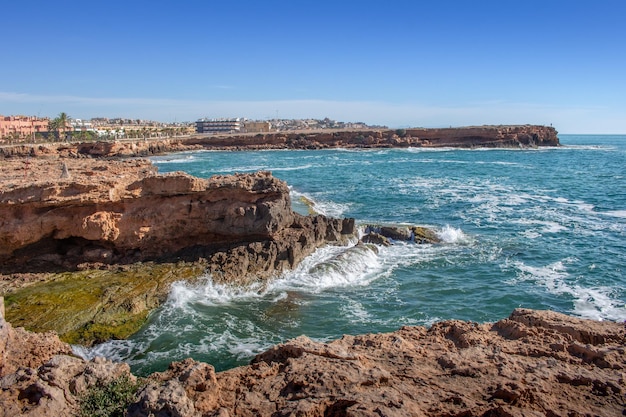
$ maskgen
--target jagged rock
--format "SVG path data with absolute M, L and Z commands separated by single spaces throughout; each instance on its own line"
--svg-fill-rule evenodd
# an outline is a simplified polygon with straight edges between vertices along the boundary
M 374 232 L 369 232 L 361 238 L 361 241 L 365 243 L 369 243 L 384 246 L 389 246 L 392 244 L 391 243 L 388 238 L 384 236 L 381 234 Z
M 58 354 L 71 354 L 72 351 L 69 345 L 60 341 L 55 332 L 37 333 L 29 332 L 21 328 L 14 328 L 5 320 L 4 313 L 4 298 L 0 296 L 0 377 L 10 374 L 14 372 L 21 367 L 36 367 Z
M 620 416 L 625 412 L 626 333 L 623 323 L 601 322 L 580 319 L 553 312 L 516 309 L 509 318 L 495 323 L 480 324 L 453 320 L 436 323 L 429 329 L 422 327 L 406 327 L 391 333 L 349 336 L 327 343 L 317 342 L 303 336 L 276 346 L 257 356 L 249 365 L 215 374 L 213 366 L 189 359 L 171 364 L 167 371 L 151 375 L 128 411 L 132 417 L 153 416 L 276 416 L 299 415 L 317 417 L 333 415 L 386 416 L 543 416 L 566 417 L 579 415 Z M 128 366 L 99 359 L 89 362 L 67 356 L 56 356 L 37 369 L 21 367 L 0 379 L 0 416 L 73 415 L 77 409 L 77 397 L 91 386 L 127 374 Z
M 122 375 L 126 375 L 133 380 L 129 366 L 124 363 L 114 363 L 99 357 L 89 362 L 73 356 L 69 345 L 60 341 L 54 332 L 35 333 L 19 328 L 15 329 L 0 315 L 0 405 L 0 417 L 31 416 L 67 416 L 76 415 L 80 395 L 85 393 L 89 387 L 108 382 Z M 3 300 L 0 296 L 0 313 L 4 310 Z
M 90 161 L 66 159 L 65 163 L 72 168 L 72 179 L 53 181 L 46 180 L 50 164 L 43 160 L 33 159 L 30 170 L 44 180 L 36 181 L 20 177 L 19 164 L 7 164 L 7 179 L 0 190 L 0 210 L 4 215 L 0 227 L 0 272 L 34 272 L 54 268 L 73 269 L 86 263 L 116 264 L 168 258 L 187 259 L 200 256 L 210 257 L 214 254 L 250 244 L 260 244 L 277 255 L 269 260 L 279 274 L 286 265 L 290 267 L 321 244 L 328 242 L 344 242 L 354 231 L 353 223 L 318 216 L 309 219 L 292 212 L 288 186 L 267 172 L 213 177 L 207 180 L 180 173 L 156 176 L 154 167 L 147 161 Z M 280 245 L 284 240 L 304 243 L 297 245 Z M 270 266 L 262 264 L 260 271 L 272 270 Z M 287 246 L 292 253 L 286 254 Z
M 172 363 L 166 372 L 151 374 L 150 381 L 138 394 L 138 401 L 129 409 L 129 417 L 167 416 L 174 415 L 182 417 L 203 415 L 218 408 L 219 402 L 219 388 L 216 378 L 214 368 L 210 365 L 188 359 L 184 361 Z
M 122 363 L 116 363 L 100 358 L 87 362 L 79 358 L 63 355 L 57 355 L 37 368 L 21 367 L 14 373 L 8 374 L 0 378 L 0 402 L 2 406 L 0 410 L 0 417 L 28 416 L 32 417 L 45 416 L 70 416 L 77 415 L 80 405 L 80 400 L 89 388 L 106 384 L 119 377 L 125 375 L 134 381 L 135 377 L 130 374 L 129 365 Z

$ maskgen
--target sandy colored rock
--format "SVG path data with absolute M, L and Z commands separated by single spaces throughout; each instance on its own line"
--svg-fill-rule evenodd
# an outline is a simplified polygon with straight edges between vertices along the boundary
M 137 394 L 135 402 L 128 409 L 130 416 L 139 417 L 152 415 L 173 416 L 410 416 L 446 417 L 451 416 L 590 416 L 617 417 L 626 412 L 625 401 L 626 335 L 623 323 L 601 322 L 580 319 L 553 312 L 517 309 L 508 318 L 495 323 L 480 324 L 453 320 L 436 323 L 429 329 L 422 327 L 405 327 L 392 333 L 349 336 L 327 343 L 317 342 L 302 336 L 272 348 L 256 357 L 250 365 L 216 373 L 211 365 L 189 359 L 171 364 L 167 371 L 151 375 Z M 90 387 L 128 373 L 128 366 L 99 358 L 90 362 L 58 354 L 37 368 L 24 365 L 0 378 L 0 416 L 74 415 L 80 395 Z M 24 339 L 25 347 L 34 340 Z
M 201 364 L 189 360 L 172 365 L 167 372 L 153 377 L 142 398 L 150 391 L 167 390 L 173 379 L 179 384 L 178 392 L 187 394 L 178 400 L 183 404 L 193 402 L 197 415 L 260 416 L 437 416 L 621 416 L 626 410 L 624 400 L 626 385 L 624 370 L 626 366 L 624 324 L 583 320 L 552 312 L 519 309 L 506 319 L 493 324 L 480 324 L 457 321 L 439 322 L 428 329 L 421 327 L 405 327 L 393 333 L 350 336 L 328 343 L 315 342 L 303 336 L 277 346 L 257 356 L 251 365 L 216 374 L 207 373 L 207 390 L 198 392 L 196 379 L 186 384 L 184 375 Z M 134 408 L 135 416 L 146 416 L 164 409 L 164 403 L 150 409 L 146 400 Z
M 560 146 L 556 129 L 550 126 L 530 125 L 487 125 L 481 126 L 439 128 L 381 129 L 290 131 L 255 134 L 220 134 L 216 135 L 200 134 L 185 138 L 150 140 L 103 141 L 97 142 L 29 145 L 25 144 L 5 147 L 0 147 L 0 157 L 40 157 L 53 156 L 98 158 L 125 157 L 142 157 L 174 152 L 203 149 L 224 150 L 358 148 L 456 147 L 463 148 L 487 147 L 492 148 L 531 148 L 545 146 Z
M 60 341 L 55 332 L 37 333 L 29 332 L 21 328 L 15 328 L 5 320 L 4 313 L 5 308 L 3 297 L 0 297 L 0 377 L 14 372 L 21 367 L 36 367 L 58 354 L 71 354 L 71 347 L 67 344 Z
M 0 270 L 5 273 L 44 272 L 55 269 L 70 270 L 96 264 L 114 264 L 167 259 L 194 259 L 212 256 L 254 243 L 265 245 L 276 254 L 258 269 L 269 274 L 280 273 L 286 267 L 291 267 L 321 244 L 328 242 L 345 243 L 347 237 L 354 233 L 354 224 L 318 216 L 310 219 L 292 212 L 288 186 L 267 172 L 199 179 L 180 172 L 157 176 L 156 169 L 149 161 L 139 160 L 113 161 L 65 158 L 61 159 L 32 158 L 25 172 L 24 160 L 5 160 L 0 183 Z M 65 166 L 72 175 L 68 178 L 60 178 Z M 233 275 L 222 266 L 222 273 Z M 294 246 L 292 242 L 306 242 Z

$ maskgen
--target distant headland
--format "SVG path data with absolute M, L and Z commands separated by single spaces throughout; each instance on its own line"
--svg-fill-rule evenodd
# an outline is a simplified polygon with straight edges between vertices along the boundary
M 149 156 L 173 152 L 204 149 L 215 150 L 305 149 L 352 148 L 406 148 L 410 147 L 429 148 L 451 147 L 458 148 L 530 148 L 560 145 L 556 129 L 550 126 L 532 125 L 488 125 L 480 126 L 441 128 L 377 129 L 330 129 L 283 131 L 260 133 L 212 133 L 162 138 L 125 139 L 72 142 L 68 141 L 45 143 L 22 143 L 10 146 L 0 147 L 0 157 L 32 157 L 57 154 L 64 156 L 123 157 Z

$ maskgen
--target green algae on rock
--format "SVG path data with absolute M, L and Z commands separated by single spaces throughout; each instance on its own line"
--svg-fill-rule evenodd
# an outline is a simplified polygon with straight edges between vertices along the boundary
M 107 270 L 91 270 L 50 274 L 49 280 L 28 286 L 6 295 L 6 312 L 7 320 L 28 330 L 39 332 L 53 330 L 57 332 L 62 340 L 69 343 L 89 345 L 112 339 L 120 339 L 128 337 L 140 329 L 151 311 L 160 305 L 167 297 L 171 284 L 176 281 L 183 280 L 189 281 L 199 277 L 205 272 L 207 266 L 200 262 L 188 263 L 187 262 L 161 264 L 151 263 L 137 264 L 122 268 Z

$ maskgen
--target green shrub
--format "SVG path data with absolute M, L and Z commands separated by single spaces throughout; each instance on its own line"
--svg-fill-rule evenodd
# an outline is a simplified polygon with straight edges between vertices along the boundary
M 81 406 L 80 413 L 80 417 L 124 417 L 126 410 L 133 400 L 140 384 L 131 380 L 128 375 L 124 375 L 106 384 L 100 384 L 91 388 L 85 393 L 80 402 Z

